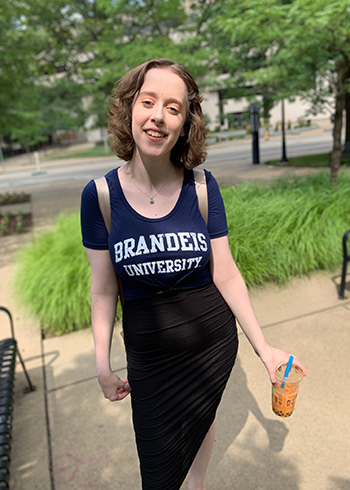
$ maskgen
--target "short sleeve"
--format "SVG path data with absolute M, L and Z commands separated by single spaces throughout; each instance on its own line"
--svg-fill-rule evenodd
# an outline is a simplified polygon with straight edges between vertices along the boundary
M 208 200 L 208 221 L 207 226 L 210 238 L 212 239 L 227 235 L 228 233 L 228 229 L 226 216 L 224 204 L 217 181 L 209 171 L 205 170 L 207 182 Z
M 95 184 L 92 179 L 84 188 L 81 197 L 81 229 L 83 245 L 87 248 L 99 250 L 104 250 L 108 249 L 108 234 L 99 206 L 97 193 Z

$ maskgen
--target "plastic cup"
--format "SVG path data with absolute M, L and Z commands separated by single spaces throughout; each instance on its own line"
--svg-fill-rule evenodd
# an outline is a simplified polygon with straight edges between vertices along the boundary
M 272 408 L 275 414 L 281 417 L 290 417 L 292 414 L 294 409 L 300 382 L 303 378 L 303 374 L 300 368 L 299 368 L 292 364 L 289 374 L 287 378 L 284 378 L 284 374 L 287 364 L 288 363 L 283 363 L 276 371 L 277 384 L 272 387 Z

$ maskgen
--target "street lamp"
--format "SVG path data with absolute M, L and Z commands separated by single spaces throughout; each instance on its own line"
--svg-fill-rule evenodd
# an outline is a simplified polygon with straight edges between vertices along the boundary
M 285 112 L 284 99 L 281 100 L 282 118 L 282 156 L 280 162 L 281 163 L 285 163 L 289 162 L 289 161 L 286 155 L 286 149 L 285 130 Z

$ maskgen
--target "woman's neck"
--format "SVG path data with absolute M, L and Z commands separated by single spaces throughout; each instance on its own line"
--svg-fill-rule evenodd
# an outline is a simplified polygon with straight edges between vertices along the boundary
M 120 167 L 118 171 L 119 179 L 124 195 L 130 206 L 140 214 L 148 218 L 163 217 L 170 213 L 178 201 L 182 188 L 184 176 L 184 169 L 176 166 L 171 162 L 158 162 L 154 160 L 148 165 L 144 161 L 133 158 L 130 162 Z
M 183 170 L 174 165 L 170 160 L 164 161 L 164 159 L 161 160 L 153 159 L 148 160 L 135 154 L 131 161 L 126 166 L 126 173 L 130 174 L 136 179 L 146 185 L 151 185 L 156 186 L 168 180 L 171 180 L 180 176 L 178 175 L 183 175 Z

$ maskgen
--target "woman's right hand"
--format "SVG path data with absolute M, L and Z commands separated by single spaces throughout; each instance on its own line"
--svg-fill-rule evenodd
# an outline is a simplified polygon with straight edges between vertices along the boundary
M 131 388 L 127 380 L 122 380 L 112 371 L 106 374 L 98 374 L 98 381 L 100 385 L 105 398 L 112 402 L 122 400 L 130 394 Z

